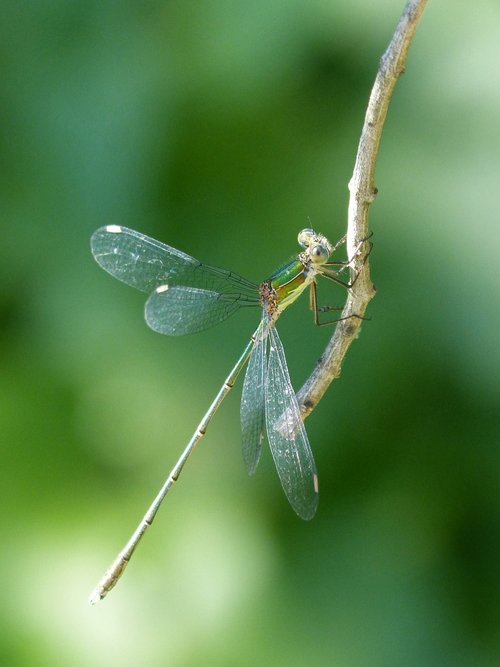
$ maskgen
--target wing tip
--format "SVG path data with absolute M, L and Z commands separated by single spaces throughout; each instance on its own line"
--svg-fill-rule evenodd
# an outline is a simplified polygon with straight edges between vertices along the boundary
M 300 518 L 306 521 L 311 521 L 315 517 L 318 507 L 319 500 L 319 496 L 316 492 L 315 498 L 315 502 L 310 506 L 306 508 L 301 508 L 301 511 L 297 513 Z
M 91 236 L 90 241 L 91 249 L 92 253 L 96 259 L 99 253 L 99 249 L 103 241 L 104 236 L 108 234 L 118 234 L 123 232 L 124 228 L 118 225 L 107 225 L 97 229 Z
M 297 506 L 292 506 L 300 518 L 306 521 L 312 520 L 316 514 L 319 504 L 319 481 L 317 473 L 313 473 L 312 477 L 314 494 L 311 495 Z

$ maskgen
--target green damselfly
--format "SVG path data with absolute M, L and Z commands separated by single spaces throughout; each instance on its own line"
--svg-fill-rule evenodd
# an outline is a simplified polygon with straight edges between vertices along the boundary
M 310 288 L 310 305 L 317 325 L 328 324 L 335 320 L 320 323 L 320 313 L 335 309 L 317 306 L 316 277 L 321 275 L 348 288 L 353 285 L 340 280 L 339 273 L 351 262 L 329 261 L 330 256 L 343 240 L 334 246 L 324 236 L 309 229 L 302 230 L 297 237 L 302 251 L 258 286 L 233 272 L 207 265 L 176 249 L 125 227 L 110 224 L 96 231 L 91 238 L 92 254 L 101 267 L 118 279 L 150 295 L 145 304 L 145 320 L 154 331 L 169 335 L 183 335 L 201 331 L 219 323 L 241 308 L 253 307 L 262 309 L 262 317 L 259 325 L 232 369 L 159 492 L 131 537 L 104 575 L 90 596 L 92 604 L 103 598 L 117 582 L 142 537 L 152 522 L 165 496 L 180 474 L 189 456 L 205 432 L 210 421 L 247 362 L 241 402 L 241 421 L 243 456 L 248 473 L 253 474 L 258 464 L 265 427 L 271 451 L 283 489 L 292 507 L 301 518 L 308 520 L 314 516 L 318 503 L 318 479 L 314 460 L 288 371 L 283 347 L 275 326 L 278 317 L 306 288 Z

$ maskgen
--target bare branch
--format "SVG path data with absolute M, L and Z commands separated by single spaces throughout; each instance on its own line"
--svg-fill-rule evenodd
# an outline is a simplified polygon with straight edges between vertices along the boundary
M 349 318 L 338 323 L 334 333 L 317 365 L 297 395 L 303 419 L 310 414 L 325 392 L 332 380 L 340 375 L 341 365 L 350 345 L 359 334 L 362 320 L 351 315 L 363 316 L 370 301 L 376 293 L 370 278 L 369 263 L 365 249 L 356 251 L 359 247 L 359 243 L 369 235 L 368 220 L 368 210 L 377 193 L 374 180 L 375 166 L 381 136 L 391 96 L 399 76 L 404 72 L 407 53 L 427 0 L 408 0 L 395 32 L 386 51 L 382 56 L 367 108 L 352 178 L 349 184 L 350 196 L 348 209 L 347 252 L 349 258 L 354 258 L 351 271 L 353 276 L 359 274 L 353 287 L 349 292 L 342 315 Z

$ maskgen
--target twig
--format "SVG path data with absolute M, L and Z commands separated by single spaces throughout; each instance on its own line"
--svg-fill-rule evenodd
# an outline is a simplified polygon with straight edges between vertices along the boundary
M 358 251 L 360 241 L 368 237 L 368 210 L 377 193 L 374 181 L 375 166 L 381 136 L 391 96 L 399 76 L 403 73 L 408 50 L 427 0 L 408 0 L 391 41 L 380 61 L 379 67 L 371 93 L 365 117 L 352 178 L 349 184 L 350 196 L 348 210 L 347 243 L 347 256 L 352 259 L 352 276 L 358 275 L 354 285 L 350 290 L 342 314 L 343 320 L 338 323 L 334 333 L 317 365 L 297 395 L 303 419 L 310 414 L 325 392 L 332 380 L 339 376 L 343 360 L 352 342 L 359 334 L 363 316 L 370 301 L 376 293 L 370 278 L 369 263 L 366 252 Z

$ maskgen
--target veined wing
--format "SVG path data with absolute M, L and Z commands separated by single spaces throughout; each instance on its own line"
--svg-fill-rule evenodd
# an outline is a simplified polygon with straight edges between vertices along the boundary
M 92 235 L 91 242 L 92 254 L 101 267 L 113 276 L 131 286 L 148 293 L 162 285 L 181 285 L 200 288 L 219 292 L 252 295 L 258 300 L 258 286 L 233 272 L 204 264 L 187 254 L 131 229 L 116 225 L 110 225 L 99 229 Z
M 168 335 L 184 335 L 198 332 L 211 327 L 224 320 L 241 307 L 259 305 L 258 300 L 241 294 L 227 294 L 193 287 L 161 285 L 151 294 L 145 305 L 145 321 L 155 331 Z
M 260 458 L 264 424 L 264 384 L 266 360 L 267 338 L 269 331 L 269 324 L 268 319 L 265 314 L 255 334 L 255 341 L 248 364 L 243 385 L 240 410 L 240 416 L 242 436 L 242 449 L 244 462 L 247 472 L 251 475 L 255 472 Z
M 265 390 L 266 418 L 266 429 L 272 455 L 285 493 L 294 510 L 302 519 L 309 520 L 314 516 L 318 503 L 318 479 L 314 459 L 300 414 L 298 403 L 290 379 L 282 344 L 275 327 L 271 326 L 269 332 L 270 349 Z

